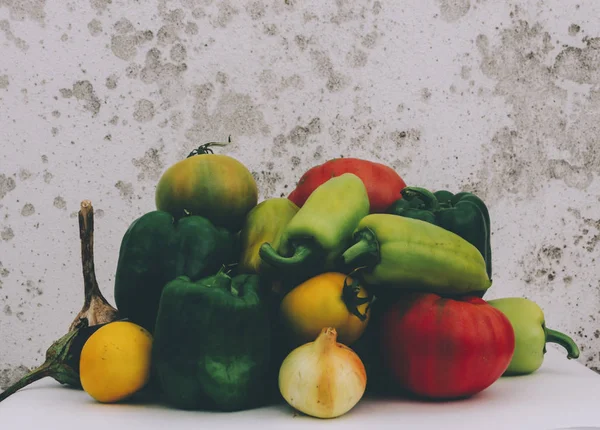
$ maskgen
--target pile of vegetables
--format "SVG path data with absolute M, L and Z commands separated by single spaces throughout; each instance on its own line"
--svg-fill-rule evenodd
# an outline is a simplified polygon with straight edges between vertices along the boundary
M 569 336 L 547 328 L 542 309 L 530 299 L 511 297 L 486 301 L 485 295 L 492 286 L 491 218 L 485 203 L 476 194 L 408 186 L 399 174 L 384 164 L 356 158 L 334 159 L 305 171 L 288 197 L 269 197 L 259 203 L 257 184 L 247 167 L 233 157 L 213 153 L 214 142 L 198 148 L 162 173 L 155 190 L 156 210 L 138 216 L 122 235 L 114 283 L 115 308 L 102 296 L 93 271 L 93 211 L 90 201 L 83 201 L 79 219 L 86 303 L 65 335 L 49 348 L 46 362 L 0 395 L 0 401 L 39 378 L 50 376 L 62 383 L 80 388 L 101 403 L 114 403 L 145 395 L 155 396 L 175 408 L 192 410 L 239 411 L 284 401 L 299 412 L 318 418 L 334 418 L 350 412 L 365 395 L 408 396 L 431 400 L 455 400 L 476 395 L 503 376 L 531 374 L 541 366 L 548 341 L 565 346 L 569 358 L 577 358 L 580 350 Z

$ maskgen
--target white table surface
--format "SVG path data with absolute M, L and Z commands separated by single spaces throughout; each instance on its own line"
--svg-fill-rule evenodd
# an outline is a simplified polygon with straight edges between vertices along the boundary
M 83 391 L 67 388 L 48 378 L 32 384 L 0 403 L 0 429 L 21 429 L 102 430 L 125 429 L 135 430 L 170 429 L 176 430 L 199 429 L 228 429 L 245 430 L 257 428 L 264 429 L 350 429 L 359 428 L 368 430 L 387 429 L 459 429 L 463 430 L 522 429 L 600 429 L 600 376 L 576 361 L 567 360 L 564 352 L 550 345 L 542 368 L 532 375 L 501 378 L 486 390 L 467 400 L 442 403 L 431 403 L 402 399 L 364 399 L 346 415 L 330 420 L 321 420 L 297 414 L 285 404 L 234 413 L 214 413 L 178 410 L 155 404 L 98 404 Z

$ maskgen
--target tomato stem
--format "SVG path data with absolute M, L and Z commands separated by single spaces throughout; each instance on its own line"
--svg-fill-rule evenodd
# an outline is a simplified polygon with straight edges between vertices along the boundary
M 371 297 L 358 297 L 361 288 L 359 282 L 354 278 L 351 283 L 348 283 L 348 276 L 344 280 L 344 286 L 342 292 L 342 298 L 349 312 L 359 318 L 359 320 L 364 322 L 366 320 L 369 307 L 368 305 L 364 313 L 365 314 L 361 314 L 358 308 L 360 306 L 371 301 Z
M 229 136 L 227 142 L 210 142 L 206 143 L 191 151 L 187 157 L 188 158 L 196 155 L 213 154 L 212 147 L 222 147 L 226 146 L 231 143 L 231 136 Z

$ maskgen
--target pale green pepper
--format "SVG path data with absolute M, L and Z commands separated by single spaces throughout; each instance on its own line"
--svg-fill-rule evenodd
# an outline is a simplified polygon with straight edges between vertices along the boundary
M 511 363 L 503 375 L 520 375 L 533 373 L 541 367 L 546 351 L 546 343 L 556 343 L 564 347 L 567 352 L 567 358 L 574 359 L 579 357 L 579 350 L 575 342 L 565 334 L 546 327 L 544 314 L 539 305 L 525 298 L 515 297 L 506 297 L 487 301 L 488 304 L 503 312 L 512 324 L 515 335 L 515 351 Z

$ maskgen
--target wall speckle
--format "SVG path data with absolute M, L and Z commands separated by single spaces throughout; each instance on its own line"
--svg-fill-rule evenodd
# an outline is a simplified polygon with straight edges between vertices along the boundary
M 13 0 L 0 0 L 0 7 L 8 7 L 10 14 L 10 20 L 21 21 L 28 19 L 36 21 L 43 26 L 46 15 L 45 8 L 46 0 L 23 0 L 19 1 Z
M 585 48 L 573 47 L 567 47 L 559 53 L 556 59 L 554 67 L 557 76 L 582 84 L 600 84 L 600 38 L 592 38 L 586 40 L 586 44 Z
M 111 90 L 116 88 L 118 83 L 118 76 L 114 74 L 112 74 L 106 78 L 106 87 Z
M 183 82 L 183 73 L 188 69 L 185 63 L 176 64 L 162 61 L 162 52 L 157 48 L 152 48 L 147 52 L 144 67 L 139 71 L 141 81 L 147 84 L 157 84 L 159 88 L 159 92 L 162 98 L 162 107 L 168 108 L 176 105 L 186 97 L 188 93 Z
M 4 389 L 15 383 L 24 375 L 33 369 L 28 368 L 23 365 L 20 365 L 12 367 L 5 367 L 0 370 L 0 389 Z
M 101 14 L 107 10 L 109 5 L 112 3 L 112 0 L 90 0 L 90 4 L 92 8 L 96 10 L 98 14 Z
M 97 36 L 101 34 L 103 30 L 102 23 L 102 22 L 95 18 L 89 22 L 87 26 L 89 31 L 92 36 Z
M 194 125 L 186 131 L 186 137 L 194 143 L 202 143 L 217 140 L 225 141 L 230 134 L 233 138 L 239 136 L 252 136 L 258 134 L 268 135 L 269 127 L 266 123 L 262 112 L 254 103 L 250 95 L 227 91 L 219 95 L 213 112 L 209 111 L 209 100 L 215 91 L 213 84 L 209 83 L 196 88 L 193 112 Z
M 68 90 L 63 93 L 63 91 L 61 88 L 61 94 L 63 94 L 63 97 L 70 97 L 69 93 L 74 96 L 78 100 L 83 101 L 83 108 L 88 111 L 92 112 L 92 116 L 96 116 L 99 112 L 101 107 L 101 103 L 100 100 L 97 96 L 91 83 L 87 79 L 82 81 L 76 81 L 73 85 L 71 92 Z
M 141 122 L 147 122 L 153 119 L 155 114 L 154 104 L 150 101 L 145 99 L 140 99 L 135 104 L 133 116 L 136 121 Z
M 238 13 L 239 15 L 239 10 L 234 7 L 228 0 L 222 0 L 217 4 L 218 12 L 215 17 L 211 19 L 211 23 L 216 27 L 226 27 L 233 19 Z
M 343 74 L 335 70 L 331 59 L 325 52 L 317 50 L 311 50 L 310 55 L 315 69 L 319 76 L 327 79 L 325 86 L 330 92 L 339 92 L 349 85 L 349 78 Z
M 579 33 L 581 29 L 579 25 L 575 24 L 571 24 L 569 27 L 568 32 L 570 36 L 575 36 Z
M 51 181 L 53 177 L 53 174 L 47 171 L 45 171 L 43 175 L 43 179 L 46 184 L 49 184 Z
M 21 215 L 25 217 L 31 216 L 31 215 L 35 214 L 35 209 L 34 205 L 30 203 L 26 203 L 22 208 L 21 211 Z
M 6 89 L 9 85 L 9 79 L 8 75 L 0 75 L 0 89 Z
M 9 192 L 13 191 L 16 187 L 16 184 L 15 179 L 9 176 L 8 177 L 4 174 L 0 174 L 0 200 L 4 198 Z
M 137 178 L 140 181 L 154 181 L 158 179 L 163 172 L 165 165 L 161 158 L 161 153 L 164 147 L 162 145 L 160 149 L 152 148 L 146 151 L 143 157 L 137 159 L 133 158 L 132 163 L 139 171 Z
M 121 197 L 126 200 L 131 200 L 133 196 L 133 185 L 130 183 L 126 183 L 122 181 L 118 181 L 115 185 L 115 189 L 116 187 L 119 191 Z
M 53 202 L 53 206 L 58 209 L 66 209 L 66 203 L 65 199 L 61 196 L 56 196 L 58 197 L 55 197 Z
M 136 56 L 138 47 L 152 40 L 154 36 L 152 31 L 136 31 L 132 23 L 124 17 L 113 26 L 117 33 L 112 36 L 111 41 L 111 50 L 115 56 L 123 60 L 133 60 Z
M 500 78 L 495 89 L 496 94 L 504 96 L 513 109 L 514 129 L 503 128 L 497 131 L 491 143 L 496 150 L 489 156 L 490 164 L 482 170 L 481 177 L 495 193 L 524 191 L 531 195 L 538 190 L 542 182 L 530 181 L 531 175 L 562 180 L 570 187 L 584 189 L 591 185 L 593 168 L 600 167 L 600 153 L 594 146 L 600 115 L 597 110 L 587 108 L 591 101 L 581 98 L 568 117 L 561 105 L 568 101 L 568 92 L 557 82 L 561 77 L 577 82 L 595 82 L 596 78 L 588 63 L 595 61 L 596 47 L 588 43 L 585 49 L 566 48 L 557 53 L 554 67 L 550 68 L 545 64 L 546 56 L 555 49 L 549 34 L 542 29 L 540 24 L 530 25 L 527 21 L 518 20 L 513 27 L 502 30 L 502 45 L 492 48 L 484 34 L 478 37 L 477 42 L 482 58 L 481 64 L 483 73 L 491 77 Z M 550 157 L 547 144 L 569 153 L 569 160 Z M 477 188 L 489 198 L 495 198 L 481 186 Z M 531 92 L 543 93 L 544 97 L 530 97 Z M 580 143 L 575 147 L 571 144 L 575 141 Z M 521 147 L 527 147 L 528 151 L 521 151 Z
M 29 48 L 29 44 L 24 40 L 19 37 L 15 36 L 11 29 L 11 26 L 8 20 L 0 20 L 0 31 L 3 32 L 7 40 L 13 43 L 19 50 L 23 51 L 27 51 Z
M 187 55 L 186 49 L 184 45 L 180 44 L 176 44 L 171 48 L 170 53 L 170 59 L 177 63 L 183 62 L 186 59 Z
M 13 239 L 14 237 L 14 233 L 11 227 L 4 227 L 0 233 L 0 238 L 5 241 L 9 241 Z
M 440 10 L 440 15 L 442 19 L 448 22 L 454 22 L 465 16 L 468 12 L 471 6 L 470 0 L 437 0 Z

